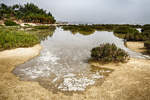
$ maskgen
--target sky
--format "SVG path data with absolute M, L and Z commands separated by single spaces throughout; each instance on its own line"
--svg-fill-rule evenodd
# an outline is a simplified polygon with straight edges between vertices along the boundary
M 41 8 L 43 8 L 49 11 L 53 14 L 57 21 L 63 21 L 75 23 L 85 23 L 104 24 L 149 24 L 150 22 L 150 10 L 149 12 L 150 6 L 150 0 L 0 0 L 0 3 L 4 3 L 9 5 L 18 4 L 25 4 L 23 3 L 31 2 L 37 5 Z

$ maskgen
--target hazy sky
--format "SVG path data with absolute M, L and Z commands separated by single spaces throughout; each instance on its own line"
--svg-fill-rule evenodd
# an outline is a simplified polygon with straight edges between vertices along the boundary
M 71 22 L 84 23 L 98 23 L 103 24 L 108 23 L 108 24 L 112 23 L 121 24 L 129 23 L 134 24 L 143 24 L 150 23 L 150 10 L 149 12 L 150 6 L 150 0 L 0 0 L 0 3 L 10 4 L 9 5 L 18 3 L 21 4 L 28 2 L 30 2 L 34 3 L 40 7 L 46 9 L 52 13 L 55 16 L 56 20 L 63 21 Z

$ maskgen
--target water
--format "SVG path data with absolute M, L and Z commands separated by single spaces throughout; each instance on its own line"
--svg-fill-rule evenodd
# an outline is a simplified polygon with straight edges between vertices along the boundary
M 11 5 L 14 4 L 18 3 L 19 4 L 23 4 L 29 2 L 31 2 L 37 5 L 41 8 L 43 8 L 49 11 L 53 14 L 57 21 L 65 21 L 70 23 L 85 24 L 89 23 L 92 24 L 149 24 L 150 22 L 150 15 L 149 11 L 150 7 L 150 0 L 0 0 L 0 3 L 3 3 Z
M 141 58 L 145 58 L 142 54 L 134 52 L 128 49 L 124 46 L 124 44 L 123 40 L 118 38 L 113 35 L 113 32 L 101 31 L 97 31 L 92 34 L 88 35 L 77 34 L 73 34 L 69 31 L 64 31 L 60 28 L 57 28 L 54 33 L 53 36 L 47 38 L 47 40 L 42 41 L 41 45 L 43 46 L 43 50 L 41 52 L 40 56 L 37 57 L 29 61 L 24 64 L 20 65 L 14 69 L 13 73 L 18 76 L 21 80 L 30 81 L 36 81 L 40 83 L 40 85 L 50 90 L 57 91 L 83 91 L 88 87 L 95 84 L 99 83 L 100 84 L 103 82 L 105 77 L 109 75 L 112 71 L 111 69 L 101 68 L 96 68 L 96 71 L 95 69 L 94 71 L 95 67 L 88 64 L 88 59 L 90 59 L 90 50 L 94 47 L 98 46 L 99 44 L 106 43 L 114 43 L 119 47 L 123 49 L 129 53 L 131 57 Z

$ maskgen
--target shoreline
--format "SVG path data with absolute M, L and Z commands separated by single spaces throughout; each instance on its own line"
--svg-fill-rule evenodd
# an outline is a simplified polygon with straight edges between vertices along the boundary
M 0 63 L 2 59 L 3 61 L 6 60 L 11 59 L 9 61 L 11 62 L 8 62 L 12 64 L 10 65 L 17 65 L 25 62 L 39 55 L 41 50 L 42 50 L 42 46 L 39 44 L 36 45 L 32 47 L 24 48 L 18 48 L 14 49 L 6 50 L 0 52 Z
M 114 69 L 114 70 L 106 79 L 102 85 L 94 85 L 82 93 L 80 94 L 67 95 L 67 96 L 60 92 L 56 94 L 51 91 L 49 91 L 41 86 L 40 86 L 38 82 L 28 81 L 20 81 L 18 76 L 17 78 L 13 73 L 10 72 L 17 66 L 15 65 L 21 64 L 31 59 L 34 57 L 38 56 L 42 48 L 40 45 L 35 45 L 34 47 L 26 48 L 19 48 L 11 50 L 7 50 L 0 52 L 0 81 L 0 99 L 3 100 L 49 100 L 53 99 L 58 100 L 106 100 L 144 100 L 148 100 L 150 91 L 150 75 L 149 71 L 150 69 L 149 64 L 150 66 L 150 60 L 148 60 L 132 58 L 126 63 L 112 64 L 104 64 L 106 65 L 94 64 L 94 66 L 95 66 Z
M 78 25 L 101 25 L 99 26 L 104 25 L 121 25 L 119 26 L 126 25 L 132 25 L 136 26 L 136 25 L 141 27 L 142 26 L 147 24 L 99 24 L 91 23 L 93 24 L 89 23 L 84 23 L 86 24 L 82 23 L 84 24 L 78 23 L 79 24 L 68 22 L 56 22 L 52 24 L 46 24 L 38 23 L 28 22 L 24 22 L 21 20 L 17 21 L 19 20 L 12 20 L 21 26 L 27 26 L 24 24 L 27 24 L 33 26 L 38 26 L 42 25 L 49 26 L 65 26 Z M 4 25 L 5 27 L 4 23 L 4 20 L 0 20 L 0 25 Z

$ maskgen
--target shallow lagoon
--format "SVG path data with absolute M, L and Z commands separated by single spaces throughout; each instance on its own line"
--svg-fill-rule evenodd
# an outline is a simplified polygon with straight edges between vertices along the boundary
M 95 67 L 88 64 L 88 59 L 90 59 L 90 50 L 94 47 L 98 46 L 99 44 L 106 43 L 114 43 L 119 47 L 123 49 L 128 52 L 130 56 L 138 58 L 143 58 L 147 57 L 139 53 L 134 52 L 128 49 L 124 46 L 124 41 L 114 36 L 113 32 L 101 31 L 96 31 L 92 34 L 88 35 L 78 34 L 80 33 L 74 34 L 73 34 L 69 31 L 65 31 L 59 27 L 55 31 L 53 35 L 48 37 L 47 39 L 42 41 L 41 44 L 43 46 L 43 50 L 42 50 L 40 55 L 37 57 L 21 65 L 16 67 L 13 72 L 16 76 L 20 77 L 21 80 L 28 81 L 37 81 L 41 84 L 40 85 L 48 89 L 48 90 L 59 91 L 84 91 L 86 88 L 95 84 L 101 84 L 104 80 L 113 70 L 109 69 L 101 68 L 98 70 L 94 70 Z

